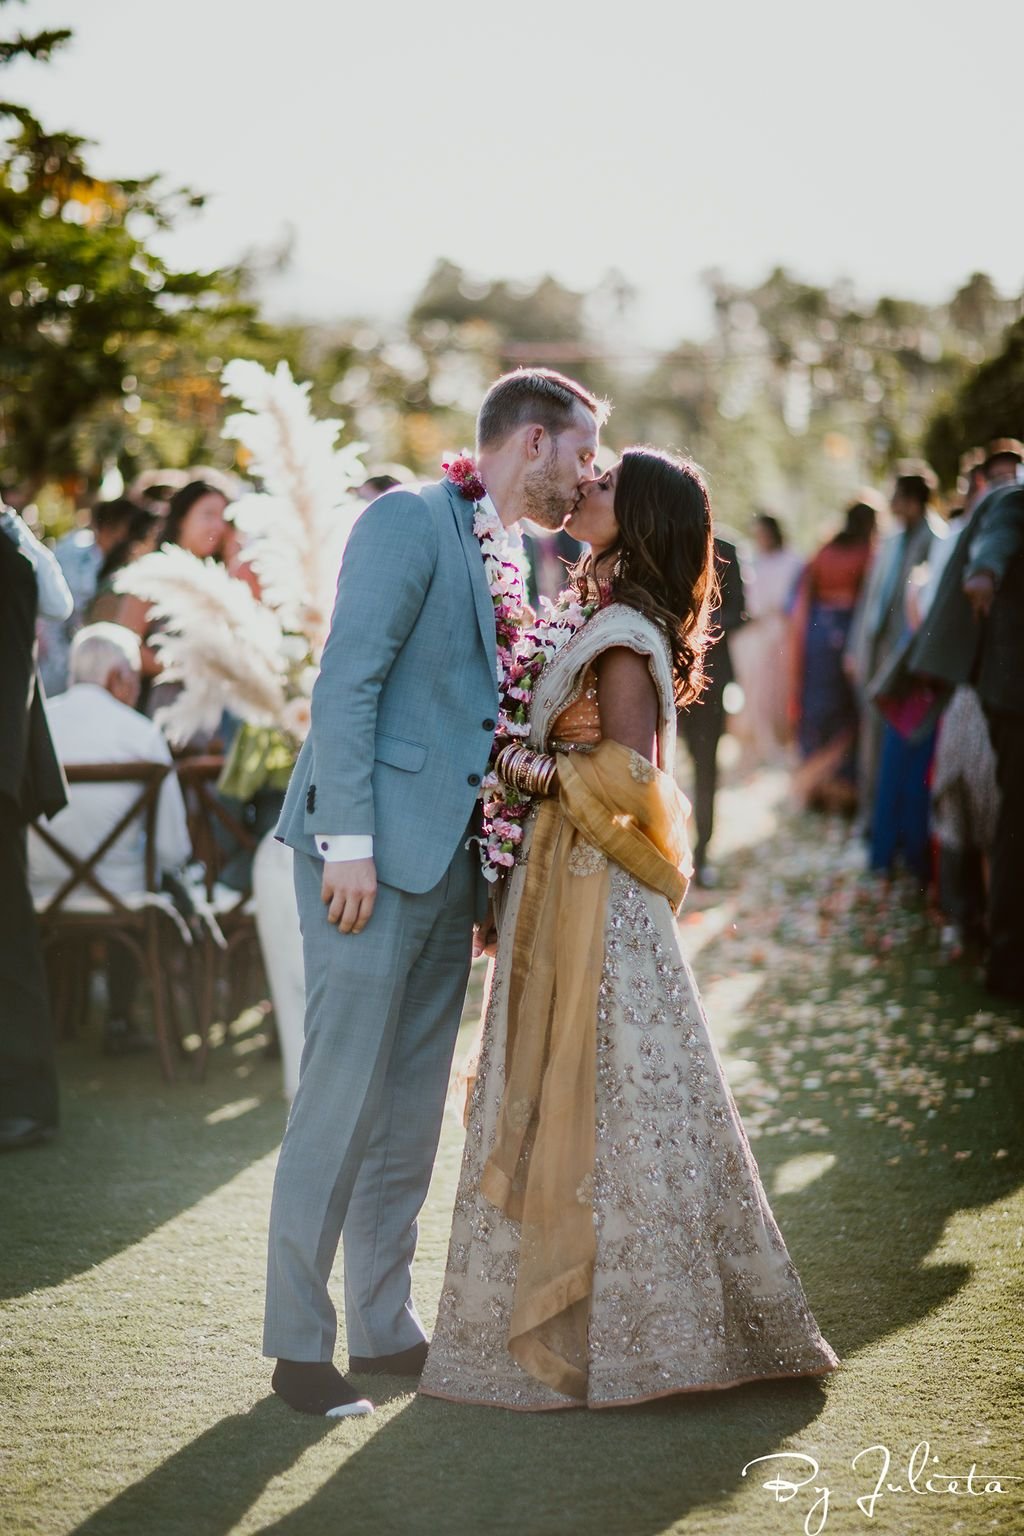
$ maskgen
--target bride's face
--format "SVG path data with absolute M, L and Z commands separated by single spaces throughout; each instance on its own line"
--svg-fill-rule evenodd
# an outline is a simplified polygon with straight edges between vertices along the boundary
M 615 465 L 598 478 L 580 485 L 577 504 L 565 525 L 565 530 L 578 540 L 589 545 L 595 560 L 616 544 L 619 536 L 619 528 L 614 511 L 615 492 L 622 462 Z

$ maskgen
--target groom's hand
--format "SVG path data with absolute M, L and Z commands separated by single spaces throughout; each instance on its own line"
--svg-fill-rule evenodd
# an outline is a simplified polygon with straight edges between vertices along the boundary
M 342 933 L 358 934 L 365 928 L 373 913 L 377 889 L 377 880 L 374 860 L 370 858 L 328 862 L 324 864 L 321 893 L 323 902 L 328 907 L 327 920 Z

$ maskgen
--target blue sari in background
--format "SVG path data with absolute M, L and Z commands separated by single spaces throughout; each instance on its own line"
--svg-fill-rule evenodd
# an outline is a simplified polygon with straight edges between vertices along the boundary
M 798 744 L 802 758 L 808 759 L 846 737 L 850 743 L 835 770 L 836 776 L 845 779 L 852 785 L 856 777 L 855 751 L 858 711 L 856 695 L 843 669 L 843 658 L 853 616 L 853 607 L 812 600 L 808 613 L 803 656 L 803 671 Z
M 937 734 L 934 728 L 921 740 L 909 740 L 888 722 L 884 727 L 871 833 L 869 863 L 873 872 L 892 873 L 900 854 L 907 870 L 924 885 L 928 883 L 932 870 L 930 846 L 930 772 Z

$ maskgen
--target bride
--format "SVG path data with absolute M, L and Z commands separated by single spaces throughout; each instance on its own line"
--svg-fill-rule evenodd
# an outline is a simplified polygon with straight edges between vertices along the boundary
M 631 449 L 602 478 L 586 484 L 566 529 L 591 548 L 572 574 L 584 621 L 554 653 L 534 685 L 529 743 L 504 747 L 496 763 L 499 798 L 511 786 L 532 796 L 517 856 L 497 903 L 498 943 L 438 1319 L 419 1390 L 434 1397 L 525 1410 L 608 1407 L 765 1378 L 824 1375 L 840 1363 L 819 1331 L 773 1215 L 678 938 L 674 919 L 692 870 L 684 828 L 689 806 L 672 779 L 677 706 L 696 702 L 702 685 L 701 659 L 714 586 L 711 516 L 706 487 L 693 464 L 647 449 Z

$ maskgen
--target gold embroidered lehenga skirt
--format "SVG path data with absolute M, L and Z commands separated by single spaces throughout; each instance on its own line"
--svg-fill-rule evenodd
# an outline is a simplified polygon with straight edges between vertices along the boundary
M 522 852 L 500 897 L 498 953 L 492 976 L 439 1313 L 420 1388 L 428 1396 L 526 1410 L 612 1406 L 765 1378 L 824 1375 L 840 1363 L 817 1326 L 765 1195 L 751 1149 L 712 1040 L 692 973 L 682 954 L 669 897 L 614 860 L 616 847 L 624 860 L 649 793 L 651 817 L 657 814 L 656 778 L 671 800 L 665 775 L 612 744 L 607 783 L 620 786 L 607 806 L 605 853 L 579 837 L 562 866 L 561 886 L 549 883 L 543 855 L 547 810 L 535 807 L 526 823 Z M 596 913 L 582 939 L 593 955 L 576 973 L 572 1000 L 582 996 L 579 979 L 600 970 L 593 1021 L 584 1073 L 588 1103 L 557 1111 L 586 1126 L 593 1168 L 568 1195 L 592 1215 L 593 1231 L 581 1248 L 578 1218 L 549 1224 L 541 1261 L 558 1251 L 565 1230 L 578 1253 L 586 1250 L 586 1284 L 565 1287 L 566 1310 L 549 1309 L 540 1347 L 523 1343 L 523 1288 L 546 1270 L 533 1248 L 521 1255 L 522 1235 L 543 1229 L 514 1219 L 484 1196 L 508 1183 L 495 1173 L 494 1159 L 520 1134 L 516 1182 L 563 1170 L 560 1147 L 580 1148 L 580 1139 L 516 1126 L 514 1094 L 503 1117 L 510 1010 L 516 1063 L 525 1029 L 521 1000 L 521 940 L 538 886 L 549 886 L 567 906 L 534 927 L 540 936 L 578 932 L 580 910 Z M 661 701 L 659 760 L 674 761 L 675 715 L 668 650 L 650 622 L 615 604 L 587 623 L 548 666 L 534 702 L 532 746 L 543 749 L 576 709 L 599 736 L 595 689 L 587 692 L 588 668 L 603 648 L 622 644 L 648 656 Z M 560 769 L 563 796 L 579 798 L 582 774 Z M 607 881 L 603 905 L 581 889 L 592 880 Z M 512 1322 L 516 1353 L 538 1368 L 528 1372 L 509 1351 Z M 575 1396 L 550 1382 L 585 1383 Z M 631 767 L 614 778 L 623 755 Z M 577 830 L 586 823 L 569 804 Z
M 709 1032 L 693 976 L 682 957 L 670 904 L 612 865 L 597 1016 L 596 1135 L 593 1198 L 596 1246 L 589 1330 L 587 1401 L 562 1395 L 526 1373 L 509 1354 L 507 1345 L 519 1254 L 520 1228 L 480 1194 L 480 1178 L 495 1137 L 504 1084 L 506 957 L 498 954 L 480 1053 L 440 1309 L 420 1390 L 428 1395 L 519 1409 L 614 1406 L 681 1392 L 725 1387 L 760 1378 L 826 1374 L 840 1363 L 818 1329 L 766 1198 L 748 1141 Z M 514 904 L 522 872 L 515 870 L 508 897 Z

